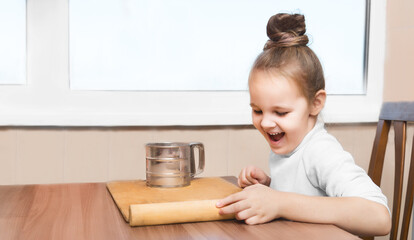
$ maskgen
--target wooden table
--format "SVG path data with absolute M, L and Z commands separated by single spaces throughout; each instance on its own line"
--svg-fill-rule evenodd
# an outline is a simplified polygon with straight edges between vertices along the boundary
M 164 225 L 160 226 L 130 227 L 124 220 L 106 188 L 105 183 L 83 183 L 79 184 L 26 185 L 0 186 L 0 240 L 17 239 L 39 239 L 43 240 L 52 239 L 94 239 L 101 240 L 108 239 L 112 240 L 125 239 L 276 239 L 305 239 L 310 240 L 314 239 L 323 240 L 360 239 L 355 236 L 333 225 L 312 224 L 278 220 L 264 224 L 251 226 L 236 220 Z

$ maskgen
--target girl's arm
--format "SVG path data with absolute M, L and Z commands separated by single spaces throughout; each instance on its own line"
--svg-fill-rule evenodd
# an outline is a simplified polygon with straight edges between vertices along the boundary
M 280 192 L 260 184 L 256 184 L 246 188 L 241 192 L 232 195 L 218 202 L 216 206 L 220 208 L 220 214 L 236 213 L 236 219 L 243 220 L 248 224 L 258 224 L 270 221 L 277 218 L 283 218 L 296 221 L 327 224 L 333 224 L 354 234 L 361 236 L 385 235 L 389 233 L 391 226 L 391 222 L 389 213 L 386 207 L 378 203 L 365 199 L 357 197 L 322 197 L 308 196 L 294 193 Z

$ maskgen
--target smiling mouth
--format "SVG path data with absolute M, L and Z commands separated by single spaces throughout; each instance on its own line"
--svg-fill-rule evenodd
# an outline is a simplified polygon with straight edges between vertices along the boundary
M 278 133 L 268 133 L 269 138 L 273 141 L 276 142 L 283 138 L 283 137 L 285 134 L 284 132 L 280 132 Z

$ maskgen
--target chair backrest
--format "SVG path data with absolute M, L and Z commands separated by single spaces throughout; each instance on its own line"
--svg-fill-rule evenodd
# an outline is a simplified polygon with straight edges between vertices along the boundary
M 369 167 L 368 174 L 377 185 L 380 186 L 386 147 L 391 123 L 394 127 L 395 139 L 395 165 L 394 186 L 392 216 L 392 227 L 390 235 L 390 239 L 397 240 L 399 222 L 401 209 L 404 171 L 406 139 L 406 134 L 407 122 L 414 122 L 414 102 L 385 102 L 382 106 L 378 123 Z M 403 214 L 403 220 L 401 230 L 401 234 L 399 239 L 403 240 L 407 239 L 413 203 L 414 174 L 414 138 L 410 163 L 405 204 Z

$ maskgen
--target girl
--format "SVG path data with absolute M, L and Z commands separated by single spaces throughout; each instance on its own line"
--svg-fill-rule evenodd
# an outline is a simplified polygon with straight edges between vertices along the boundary
M 267 34 L 270 39 L 266 44 L 263 51 L 257 58 L 252 68 L 249 78 L 249 89 L 252 111 L 253 124 L 266 139 L 272 151 L 269 158 L 270 176 L 260 169 L 253 166 L 246 167 L 240 172 L 238 183 L 245 190 L 218 201 L 217 206 L 222 214 L 236 213 L 236 219 L 243 220 L 248 224 L 258 224 L 281 218 L 304 222 L 333 224 L 357 235 L 385 235 L 389 233 L 391 224 L 387 201 L 379 187 L 374 184 L 364 170 L 356 166 L 351 155 L 343 150 L 339 142 L 324 129 L 324 124 L 318 116 L 324 106 L 326 96 L 324 78 L 321 64 L 312 50 L 306 46 L 308 39 L 304 34 L 306 30 L 304 16 L 299 14 L 278 14 L 271 17 L 267 26 Z

